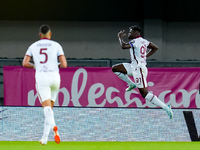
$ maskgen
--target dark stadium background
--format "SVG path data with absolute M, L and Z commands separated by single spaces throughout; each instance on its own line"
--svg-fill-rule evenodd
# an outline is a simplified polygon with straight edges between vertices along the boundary
M 199 11 L 200 2 L 196 0 L 175 0 L 171 1 L 167 0 L 150 0 L 112 0 L 56 0 L 58 1 L 50 0 L 36 0 L 32 1 L 22 0 L 0 0 L 0 20 L 38 20 L 71 21 L 140 21 L 146 19 L 162 19 L 168 21 L 200 21 Z

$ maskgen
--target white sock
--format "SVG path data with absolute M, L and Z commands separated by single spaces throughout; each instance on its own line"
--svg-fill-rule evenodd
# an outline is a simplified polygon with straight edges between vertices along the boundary
M 114 72 L 118 77 L 127 83 L 129 84 L 127 85 L 131 85 L 135 83 L 125 74 L 120 72 Z
M 157 96 L 152 94 L 153 93 L 148 93 L 145 98 L 147 100 L 156 105 L 162 107 L 160 108 L 166 109 L 167 105 L 165 104 L 159 99 L 158 98 Z
M 50 131 L 50 126 L 47 121 L 46 118 L 44 122 L 44 126 L 43 137 L 41 138 L 48 138 Z
M 46 106 L 45 108 L 44 106 L 44 112 L 45 118 L 50 127 L 50 129 L 54 129 L 53 128 L 55 125 L 54 114 L 52 108 L 50 106 Z

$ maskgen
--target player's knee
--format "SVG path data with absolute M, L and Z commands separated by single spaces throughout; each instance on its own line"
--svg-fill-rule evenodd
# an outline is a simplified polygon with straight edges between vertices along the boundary
M 118 71 L 116 67 L 117 66 L 112 66 L 112 70 L 113 72 L 117 72 Z
M 141 96 L 144 98 L 145 98 L 148 93 L 147 91 L 140 91 Z
M 146 96 L 146 94 L 142 93 L 141 92 L 141 95 L 144 99 Z

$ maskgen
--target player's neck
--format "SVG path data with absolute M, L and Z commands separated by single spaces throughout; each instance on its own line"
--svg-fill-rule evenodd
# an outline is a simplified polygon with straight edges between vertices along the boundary
M 46 33 L 48 34 L 40 34 L 41 39 L 51 39 L 51 32 Z
M 49 39 L 50 41 L 51 37 L 50 35 L 49 35 L 41 35 L 41 39 Z

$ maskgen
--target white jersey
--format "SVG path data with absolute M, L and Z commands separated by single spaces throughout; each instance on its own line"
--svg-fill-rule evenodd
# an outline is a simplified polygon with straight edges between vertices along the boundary
M 133 66 L 134 67 L 142 67 L 146 66 L 146 62 L 147 46 L 148 46 L 150 42 L 140 36 L 136 38 L 135 38 L 128 43 L 131 45 L 130 51 L 131 59 L 131 63 Z
M 47 39 L 42 39 L 38 41 L 37 41 L 31 45 L 28 49 L 26 53 L 26 55 L 33 57 L 33 60 L 35 64 L 36 72 L 36 77 L 40 72 L 42 73 L 47 72 L 59 72 L 58 63 L 58 56 L 63 55 L 64 55 L 63 49 L 62 48 L 60 44 L 54 41 Z

